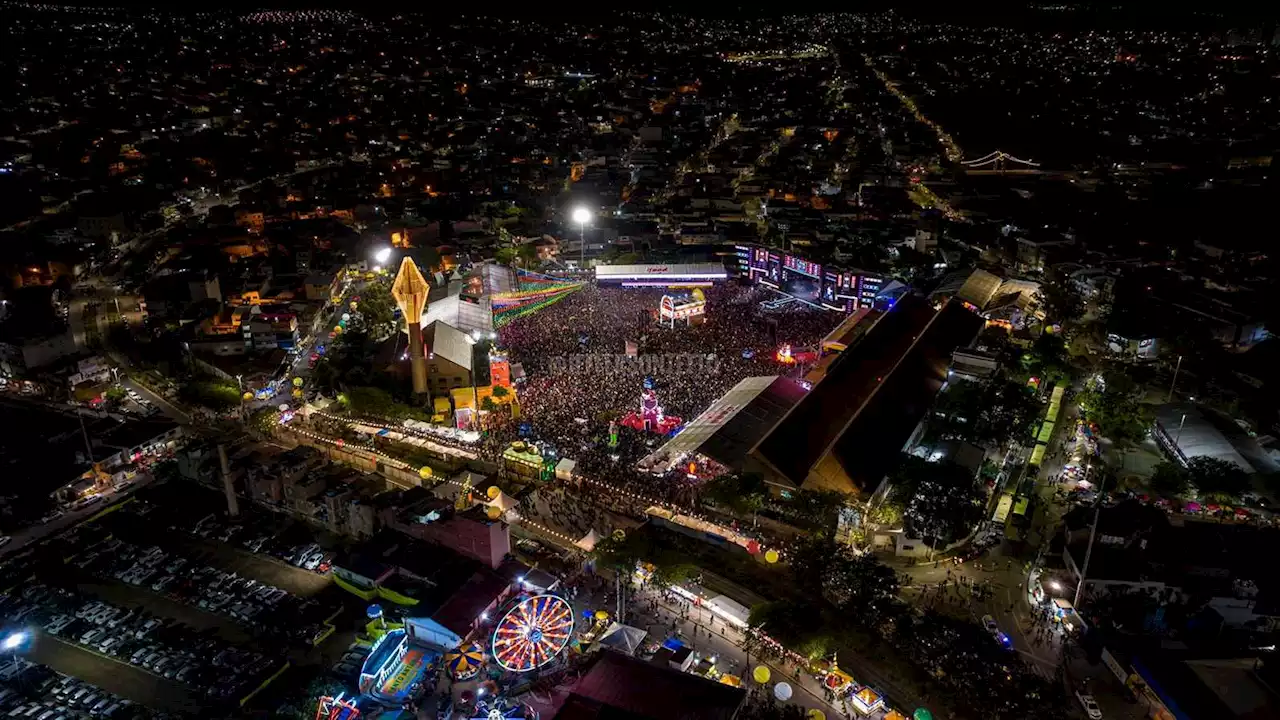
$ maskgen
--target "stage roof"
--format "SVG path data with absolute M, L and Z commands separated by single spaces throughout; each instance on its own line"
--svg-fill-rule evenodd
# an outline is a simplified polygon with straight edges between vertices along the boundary
M 694 264 L 655 264 L 633 265 L 600 265 L 595 268 L 596 280 L 601 281 L 644 280 L 645 279 L 660 280 L 677 278 L 682 279 L 691 279 L 710 280 L 727 278 L 727 272 L 721 263 L 696 263 Z
M 778 376 L 759 376 L 745 378 L 719 398 L 706 410 L 686 425 L 682 431 L 645 459 L 641 465 L 668 467 L 684 455 L 697 452 L 735 470 L 739 469 L 751 448 L 762 437 L 805 395 L 805 390 L 794 379 Z

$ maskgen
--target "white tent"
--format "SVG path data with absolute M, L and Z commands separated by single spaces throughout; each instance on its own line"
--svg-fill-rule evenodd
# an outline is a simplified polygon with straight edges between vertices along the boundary
M 645 630 L 614 622 L 597 641 L 602 646 L 609 647 L 629 655 L 634 655 L 649 633 Z
M 568 481 L 573 479 L 574 474 L 576 467 L 576 461 L 569 458 L 562 458 L 557 464 L 555 471 L 556 478 L 559 480 Z
M 587 552 L 592 551 L 601 538 L 595 533 L 594 529 L 591 529 L 587 534 L 575 542 L 575 546 Z
M 504 513 L 516 507 L 519 503 L 511 497 L 500 491 L 498 495 L 486 504 L 491 507 L 496 507 Z

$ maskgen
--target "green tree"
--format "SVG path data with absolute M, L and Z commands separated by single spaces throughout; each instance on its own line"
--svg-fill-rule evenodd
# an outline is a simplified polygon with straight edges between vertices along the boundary
M 1152 420 L 1151 410 L 1140 402 L 1141 392 L 1129 378 L 1122 374 L 1109 374 L 1101 388 L 1095 387 L 1082 394 L 1080 404 L 1087 419 L 1096 425 L 1100 434 L 1111 441 L 1122 451 L 1137 444 L 1145 437 Z
M 1190 482 L 1197 490 L 1201 497 L 1218 502 L 1234 502 L 1249 488 L 1249 481 L 1245 472 L 1235 463 L 1207 456 L 1197 456 L 1189 459 L 1187 465 L 1187 474 Z
M 397 401 L 386 391 L 376 387 L 360 386 L 350 387 L 344 394 L 347 407 L 356 415 L 386 418 L 397 420 L 401 420 L 409 418 L 427 419 L 423 411 Z
M 262 434 L 270 434 L 279 424 L 281 415 L 279 411 L 272 409 L 265 409 L 257 412 L 250 418 L 249 425 L 251 428 Z
M 701 494 L 702 499 L 728 512 L 742 516 L 750 515 L 759 511 L 764 505 L 768 496 L 767 486 L 760 475 L 752 473 L 740 475 L 725 474 L 714 478 L 705 485 Z
M 113 403 L 118 403 L 123 401 L 127 395 L 125 390 L 122 386 L 114 385 L 105 392 L 105 399 Z
M 808 717 L 804 708 L 798 705 L 780 703 L 773 696 L 770 690 L 766 688 L 754 688 L 748 695 L 747 700 L 735 717 L 739 720 L 804 720 Z
M 1067 353 L 1064 339 L 1060 333 L 1042 332 L 1022 356 L 1022 367 L 1032 376 L 1038 377 L 1047 382 L 1059 382 L 1067 377 L 1070 369 L 1067 363 Z
M 1163 461 L 1155 467 L 1152 475 L 1148 481 L 1148 485 L 1151 491 L 1163 497 L 1170 498 L 1181 498 L 1187 496 L 1192 489 L 1190 478 L 1185 469 L 1179 464 L 1167 461 Z
M 510 394 L 510 390 L 506 387 L 501 385 L 496 385 L 493 389 L 492 393 L 494 397 L 502 398 L 507 396 Z
M 981 445 L 1004 445 L 1013 440 L 1023 439 L 1030 433 L 1031 427 L 1040 410 L 1031 390 L 1025 384 L 1004 380 L 994 380 L 990 382 L 958 382 L 948 386 L 947 390 L 939 397 L 935 409 L 935 416 L 929 423 L 936 425 L 936 433 L 943 438 L 955 438 Z
M 237 386 L 230 383 L 205 380 L 193 380 L 182 385 L 179 390 L 179 396 L 186 402 L 197 404 L 216 410 L 227 410 L 238 406 L 241 402 L 241 394 Z
M 986 495 L 983 484 L 965 468 L 948 462 L 932 463 L 907 455 L 891 476 L 889 499 L 903 508 L 904 526 L 909 535 L 934 540 L 936 544 L 946 544 L 964 536 L 983 517 Z
M 1053 282 L 1042 285 L 1041 290 L 1046 315 L 1050 322 L 1064 323 L 1076 320 L 1083 315 L 1085 308 L 1084 302 L 1078 293 L 1069 285 L 1065 283 Z
M 848 497 L 843 493 L 831 490 L 810 490 L 800 489 L 782 507 L 785 514 L 793 521 L 806 527 L 820 531 L 829 531 L 835 529 L 839 510 L 847 503 Z
M 390 284 L 382 282 L 374 282 L 367 285 L 359 294 L 358 310 L 362 324 L 369 336 L 375 339 L 384 339 L 397 330 L 399 323 L 395 315 L 398 306 L 390 291 Z

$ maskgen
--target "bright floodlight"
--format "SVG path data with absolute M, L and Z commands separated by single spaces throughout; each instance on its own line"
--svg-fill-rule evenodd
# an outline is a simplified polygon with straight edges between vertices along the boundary
M 374 256 L 375 260 L 380 264 L 385 264 L 390 258 L 392 253 L 392 249 L 388 247 L 377 249 Z
M 585 207 L 577 207 L 572 212 L 572 218 L 574 222 L 583 226 L 591 220 L 592 214 L 590 210 Z
M 0 643 L 0 649 L 7 651 L 11 651 L 21 646 L 26 639 L 26 633 L 22 632 L 14 632 L 4 638 Z

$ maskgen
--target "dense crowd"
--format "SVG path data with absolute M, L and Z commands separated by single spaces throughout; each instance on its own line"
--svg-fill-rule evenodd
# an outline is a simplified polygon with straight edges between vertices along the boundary
M 508 351 L 512 362 L 521 364 L 527 378 L 520 390 L 522 420 L 529 436 L 553 444 L 562 455 L 576 459 L 582 472 L 602 480 L 677 501 L 688 499 L 689 489 L 677 478 L 643 477 L 633 469 L 636 461 L 661 445 L 665 438 L 618 425 L 619 446 L 608 447 L 609 423 L 637 409 L 646 378 L 650 376 L 664 413 L 690 421 L 745 377 L 799 372 L 799 367 L 782 365 L 774 358 L 779 345 L 789 344 L 796 348 L 816 346 L 844 317 L 797 301 L 763 307 L 762 302 L 782 297 L 760 286 L 727 285 L 705 289 L 705 321 L 695 325 L 658 319 L 657 312 L 664 290 L 588 286 L 540 312 L 516 320 L 500 330 L 499 345 Z M 627 342 L 635 342 L 637 359 L 626 360 Z M 506 428 L 505 435 L 511 435 L 518 428 Z

